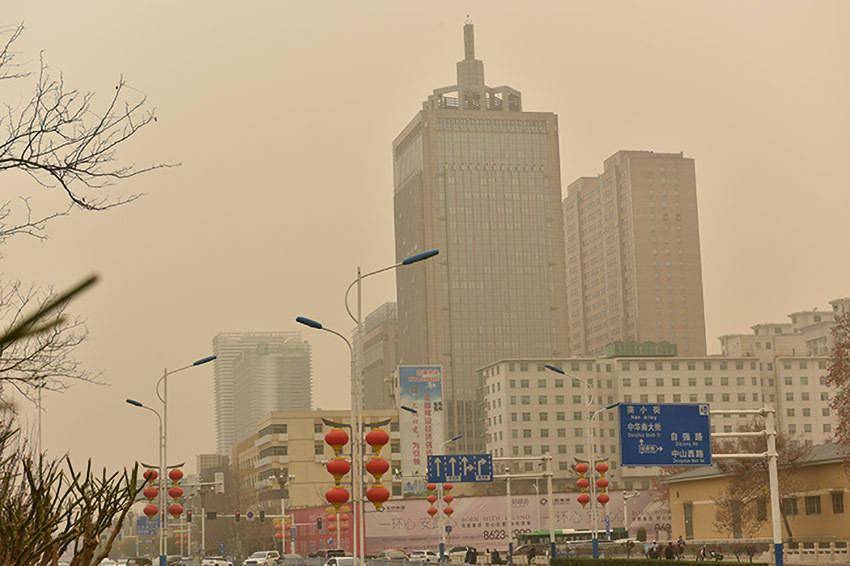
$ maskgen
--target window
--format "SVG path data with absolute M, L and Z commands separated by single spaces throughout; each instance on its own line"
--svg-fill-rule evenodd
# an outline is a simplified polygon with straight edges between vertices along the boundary
M 783 498 L 781 504 L 785 514 L 789 516 L 798 514 L 798 510 L 797 499 L 793 497 L 787 497 Z
M 682 398 L 681 394 L 674 394 L 673 397 L 673 402 L 676 403 L 680 403 Z
M 696 387 L 697 383 L 697 381 L 695 377 L 692 377 L 688 378 L 688 386 L 691 387 Z
M 558 448 L 558 453 L 561 454 L 566 454 L 567 452 L 567 446 L 565 445 L 559 445 Z
M 801 393 L 801 400 L 804 401 L 809 401 L 810 399 L 810 395 L 808 392 L 805 392 Z
M 573 395 L 572 399 L 572 403 L 575 404 L 581 404 L 582 400 L 582 397 L 579 395 Z
M 532 446 L 523 446 L 523 451 L 524 455 L 532 455 Z
M 520 372 L 527 372 L 529 368 L 527 363 L 520 363 Z
M 729 402 L 730 400 L 730 394 L 726 393 L 723 393 L 721 396 L 721 401 L 724 402 Z
M 530 405 L 530 396 L 524 395 L 522 396 L 521 397 L 521 404 L 524 405 Z
M 517 413 L 511 413 L 511 422 L 517 422 Z
M 688 362 L 687 367 L 688 365 L 688 370 L 695 370 L 695 362 Z
M 657 397 L 657 403 L 664 403 L 665 401 L 665 395 L 662 394 L 658 394 Z
M 663 370 L 663 362 L 655 362 L 655 370 L 658 371 Z
M 517 397 L 512 395 L 511 397 L 510 395 L 510 405 L 516 405 L 517 403 Z
M 791 369 L 791 362 L 789 361 L 785 361 L 783 364 L 784 369 Z
M 647 368 L 647 366 L 645 362 L 638 362 L 638 370 L 641 371 L 645 371 Z
M 672 362 L 671 365 L 671 370 L 679 370 L 679 363 L 677 362 Z
M 631 385 L 631 379 L 629 378 L 623 378 L 622 381 L 622 385 L 625 387 L 630 387 Z
M 812 431 L 812 425 L 809 423 L 805 423 L 803 426 L 805 434 L 806 433 L 811 433 Z
M 557 431 L 557 436 L 560 437 L 566 437 L 566 429 L 564 428 L 558 428 Z
M 558 405 L 563 405 L 565 402 L 565 397 L 562 395 L 556 395 L 555 398 L 555 403 Z
M 725 370 L 728 369 L 728 363 L 724 361 L 722 362 L 720 362 L 719 366 L 721 370 Z
M 632 401 L 632 396 L 630 395 L 624 395 L 623 398 L 623 402 L 626 403 L 631 403 Z
M 622 369 L 625 370 L 629 370 L 630 368 L 630 364 L 628 361 L 624 361 L 623 363 L 622 361 Z
M 648 395 L 646 394 L 641 394 L 640 397 L 640 403 L 648 403 Z
M 523 429 L 522 432 L 522 438 L 530 438 L 532 437 L 532 433 L 531 429 Z
M 810 417 L 811 415 L 811 409 L 807 407 L 802 409 L 802 416 L 805 417 Z
M 786 416 L 791 417 L 795 416 L 795 409 L 793 408 L 788 408 L 786 411 Z
M 509 387 L 513 389 L 517 388 L 516 387 L 516 381 L 515 379 L 511 379 L 509 382 Z
M 732 432 L 732 426 L 730 425 L 724 425 L 724 432 Z
M 745 384 L 745 378 L 743 377 L 737 377 L 736 380 L 736 384 L 739 386 L 744 386 Z
M 697 399 L 697 394 L 689 394 L 689 402 L 693 403 L 697 402 L 698 398 Z M 709 402 L 707 398 L 706 400 L 708 402 Z
M 807 369 L 807 361 L 800 361 L 799 364 L 800 369 Z
M 574 412 L 573 416 L 573 420 L 578 421 L 584 420 L 583 419 L 583 417 L 582 412 Z
M 317 442 L 315 443 L 314 444 L 314 455 L 323 455 L 324 453 L 324 443 L 322 442 Z
M 539 421 L 544 422 L 548 421 L 548 413 L 546 412 L 542 412 L 540 413 L 539 414 Z
M 833 492 L 831 495 L 832 506 L 832 510 L 834 514 L 839 514 L 844 513 L 844 492 Z
M 548 400 L 547 396 L 543 395 L 545 396 L 539 396 L 538 399 L 538 404 L 540 405 L 544 405 L 548 404 Z
M 788 426 L 788 430 L 789 434 L 795 434 L 797 429 L 796 428 L 796 424 L 789 424 Z
M 527 379 L 524 379 L 520 380 L 520 388 L 524 389 L 528 389 L 530 386 L 529 380 Z
M 392 421 L 390 424 L 390 431 L 393 432 L 399 432 L 399 430 L 400 430 L 398 421 Z
M 662 378 L 656 378 L 656 381 L 655 379 L 656 386 L 663 387 L 664 385 L 664 379 Z
M 721 376 L 720 381 L 721 386 L 727 386 L 729 385 L 729 381 L 728 377 L 722 377 Z
M 821 401 L 827 401 L 829 400 L 829 396 L 828 392 L 821 392 L 820 397 Z
M 321 423 L 314 423 L 314 434 L 321 434 L 323 431 L 323 424 Z
M 680 378 L 672 378 L 672 385 L 675 387 L 679 387 L 680 385 Z
M 815 515 L 821 513 L 821 499 L 819 495 L 813 496 L 805 496 L 805 507 L 806 515 Z
M 822 416 L 827 417 L 831 416 L 830 415 L 830 409 L 827 407 L 823 408 L 822 409 Z
M 740 370 L 743 369 L 744 369 L 744 362 L 742 361 L 737 361 L 736 364 L 736 369 Z
M 546 388 L 546 380 L 544 379 L 538 379 L 538 388 L 542 388 L 540 389 Z
M 523 412 L 522 415 L 522 421 L 525 422 L 530 422 L 531 420 L 531 413 L 529 412 Z
M 639 386 L 641 387 L 645 387 L 649 384 L 648 383 L 646 378 L 640 378 L 639 381 Z
M 786 401 L 793 401 L 794 399 L 794 394 L 793 392 L 789 392 L 787 393 L 786 394 Z
M 710 361 L 705 361 L 703 365 L 705 370 L 710 370 L 712 369 L 712 365 Z
M 519 436 L 519 431 L 518 429 L 514 429 L 511 431 L 512 433 L 511 437 L 515 439 L 517 439 Z
M 746 400 L 746 394 L 744 393 L 738 393 L 737 396 L 737 400 L 740 402 L 745 402 Z
M 565 412 L 556 412 L 556 419 L 559 421 L 565 421 Z
M 583 454 L 584 452 L 584 445 L 576 445 L 575 448 L 575 453 L 578 454 Z
M 575 436 L 580 438 L 584 436 L 584 432 L 583 428 L 575 428 L 574 430 Z
M 704 385 L 707 386 L 711 386 L 713 385 L 713 381 L 712 377 L 705 377 L 704 380 Z

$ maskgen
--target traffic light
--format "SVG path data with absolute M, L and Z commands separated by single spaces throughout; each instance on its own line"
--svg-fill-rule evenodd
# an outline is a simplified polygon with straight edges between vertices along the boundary
M 186 521 L 189 523 L 193 522 L 192 521 L 192 510 L 187 510 L 186 515 Z
M 210 512 L 206 512 L 206 520 L 216 520 L 217 518 L 217 512 L 213 511 L 208 511 Z
M 239 511 L 235 511 L 234 518 L 236 522 L 239 522 L 241 519 L 241 512 Z
M 317 517 L 316 522 L 316 529 L 318 530 L 322 530 L 322 519 L 321 517 Z
M 264 522 L 265 520 L 265 510 L 260 510 L 259 514 L 259 518 L 260 522 Z

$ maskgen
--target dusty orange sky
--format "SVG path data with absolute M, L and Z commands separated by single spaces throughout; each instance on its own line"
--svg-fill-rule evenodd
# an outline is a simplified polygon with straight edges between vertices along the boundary
M 158 108 L 159 123 L 123 151 L 137 162 L 178 161 L 184 165 L 124 183 L 123 192 L 144 191 L 148 196 L 131 206 L 100 215 L 80 214 L 55 222 L 48 242 L 15 241 L 3 247 L 3 275 L 65 286 L 91 271 L 102 274 L 102 283 L 74 305 L 89 321 L 91 337 L 79 356 L 111 385 L 83 385 L 45 399 L 45 447 L 114 466 L 155 457 L 153 416 L 124 405 L 126 396 L 153 402 L 153 384 L 164 367 L 176 367 L 210 352 L 212 336 L 220 331 L 293 329 L 296 314 L 307 314 L 343 329 L 348 328 L 340 300 L 356 266 L 380 267 L 393 261 L 391 142 L 433 88 L 454 83 L 454 63 L 462 57 L 462 24 L 468 13 L 476 25 L 477 56 L 484 60 L 488 84 L 510 84 L 523 92 L 525 109 L 553 111 L 559 114 L 563 187 L 575 177 L 600 173 L 603 159 L 621 148 L 684 152 L 696 160 L 709 351 L 718 351 L 715 337 L 850 294 L 850 269 L 844 249 L 850 235 L 847 161 L 850 145 L 850 5 L 843 1 L 707 1 L 395 2 L 381 0 L 241 2 L 76 0 L 31 2 L 0 0 L 0 24 L 25 22 L 28 29 L 19 46 L 32 64 L 41 48 L 53 71 L 63 71 L 68 84 L 108 95 L 121 73 Z M 212 366 L 175 377 L 171 389 L 171 460 L 214 450 Z M 313 334 L 314 405 L 328 409 L 347 406 L 347 354 L 333 337 Z M 365 298 L 369 309 L 394 297 L 394 280 L 389 276 L 370 282 Z M 44 207 L 51 199 L 20 177 L 3 176 L 3 194 L 35 193 Z M 1 101 L 16 104 L 26 96 L 25 83 L 0 88 Z

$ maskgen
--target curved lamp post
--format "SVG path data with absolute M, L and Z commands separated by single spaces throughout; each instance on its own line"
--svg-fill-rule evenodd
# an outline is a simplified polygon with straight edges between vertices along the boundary
M 319 321 L 303 316 L 298 316 L 295 320 L 299 323 L 314 329 L 329 332 L 344 340 L 349 348 L 352 387 L 351 396 L 351 425 L 354 438 L 352 444 L 352 496 L 353 512 L 354 566 L 360 566 L 360 559 L 365 556 L 365 535 L 363 507 L 363 460 L 360 447 L 363 429 L 361 421 L 362 397 L 361 371 L 357 368 L 357 361 L 362 357 L 359 352 L 362 347 L 362 340 L 358 340 L 358 351 L 356 356 L 352 343 L 340 333 L 323 325 Z M 344 303 L 346 311 L 355 324 L 355 336 L 360 336 L 362 320 L 362 283 L 363 279 L 388 271 L 418 263 L 438 255 L 440 250 L 432 249 L 405 257 L 401 262 L 363 274 L 360 267 L 357 268 L 357 276 L 347 287 L 344 297 Z M 349 305 L 349 294 L 356 285 L 357 289 L 357 311 L 355 316 Z

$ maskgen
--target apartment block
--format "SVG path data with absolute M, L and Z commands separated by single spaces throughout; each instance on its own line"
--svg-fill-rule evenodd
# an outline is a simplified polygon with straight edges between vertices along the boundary
M 241 511 L 264 509 L 268 512 L 279 512 L 281 496 L 286 496 L 288 509 L 324 505 L 324 493 L 333 485 L 333 479 L 325 468 L 326 462 L 334 457 L 332 449 L 324 442 L 324 435 L 330 428 L 323 419 L 346 425 L 350 423 L 350 410 L 287 411 L 274 412 L 262 419 L 255 427 L 252 434 L 234 446 L 231 460 L 235 465 L 234 475 L 238 488 Z M 381 455 L 391 463 L 391 472 L 400 466 L 399 412 L 395 410 L 364 410 L 363 415 L 365 425 L 386 420 L 391 421 L 385 428 L 390 434 L 390 442 Z M 383 479 L 394 495 L 400 495 L 401 484 L 392 480 L 392 472 Z M 286 488 L 282 488 L 277 478 L 294 475 Z M 350 460 L 350 441 L 344 450 Z M 349 473 L 345 481 L 351 481 Z
M 706 344 L 694 160 L 679 153 L 658 153 L 650 151 L 620 151 L 605 160 L 603 173 L 596 177 L 582 177 L 570 184 L 563 205 L 566 256 L 570 354 L 598 356 L 609 342 L 669 341 L 676 344 L 681 356 L 706 356 Z

